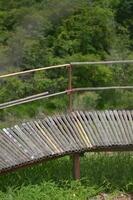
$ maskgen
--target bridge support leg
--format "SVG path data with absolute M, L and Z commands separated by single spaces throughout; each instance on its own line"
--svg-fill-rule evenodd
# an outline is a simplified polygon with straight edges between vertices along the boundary
M 80 154 L 75 154 L 72 156 L 73 166 L 73 177 L 75 180 L 79 180 L 80 178 Z

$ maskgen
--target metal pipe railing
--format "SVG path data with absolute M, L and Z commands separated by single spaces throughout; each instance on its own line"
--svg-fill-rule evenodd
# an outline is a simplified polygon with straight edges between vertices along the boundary
M 94 87 L 78 88 L 74 88 L 70 90 L 70 89 L 60 92 L 51 94 L 48 94 L 48 92 L 41 93 L 36 95 L 32 95 L 32 96 L 21 99 L 16 100 L 7 102 L 5 103 L 0 104 L 0 110 L 3 109 L 11 107 L 22 104 L 25 104 L 26 103 L 35 101 L 48 98 L 53 97 L 64 94 L 68 94 L 72 93 L 71 94 L 76 92 L 89 91 L 99 91 L 106 90 L 123 89 L 133 89 L 133 86 L 112 86 L 110 87 Z M 70 108 L 69 106 L 69 111 L 72 111 L 72 104 Z
M 48 94 L 48 92 L 41 93 L 36 95 L 32 95 L 32 96 L 16 100 L 15 100 L 0 104 L 0 109 L 2 109 L 18 105 L 34 101 L 42 99 L 56 96 L 64 94 L 68 94 L 69 96 L 69 111 L 72 111 L 72 93 L 76 92 L 89 91 L 97 91 L 104 90 L 123 89 L 133 89 L 133 86 L 118 86 L 100 87 L 95 87 L 77 88 L 73 88 L 72 85 L 72 72 L 73 66 L 80 65 L 96 65 L 101 64 L 105 65 L 114 64 L 122 64 L 129 63 L 129 64 L 133 63 L 133 60 L 120 60 L 118 61 L 105 61 L 87 62 L 73 62 L 69 64 L 64 64 L 47 67 L 45 67 L 34 69 L 23 71 L 13 73 L 2 75 L 0 75 L 0 78 L 4 78 L 11 77 L 19 75 L 27 74 L 32 72 L 36 72 L 46 70 L 59 68 L 66 67 L 68 68 L 68 88 L 67 90 L 51 94 Z
M 130 63 L 129 64 L 133 63 L 133 60 L 121 60 L 119 61 L 104 61 L 88 62 L 72 62 L 70 63 L 52 66 L 39 68 L 28 70 L 18 72 L 12 73 L 1 75 L 0 74 L 0 78 L 12 77 L 13 76 L 26 74 L 39 71 L 47 70 L 52 69 L 65 67 L 69 67 L 71 64 L 71 66 L 82 65 L 94 65 L 101 64 L 105 65 L 110 64 L 126 64 Z
M 68 93 L 69 101 L 68 99 L 69 103 L 68 108 L 71 113 L 72 109 L 72 65 L 70 64 L 68 68 L 68 90 L 67 95 Z

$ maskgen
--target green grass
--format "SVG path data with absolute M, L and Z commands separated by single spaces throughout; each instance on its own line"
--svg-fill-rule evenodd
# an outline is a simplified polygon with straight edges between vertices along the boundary
M 62 113 L 66 112 L 68 105 L 67 100 L 68 102 L 68 97 L 66 96 L 61 96 L 60 98 L 56 98 L 46 99 L 36 101 L 20 105 L 11 107 L 1 110 L 0 111 L 0 128 L 3 128 L 12 126 L 19 123 L 37 118 L 41 118 L 48 115 L 53 115 L 59 113 L 57 112 Z
M 117 192 L 115 191 L 133 192 L 133 155 L 130 153 L 119 153 L 111 154 L 99 153 L 94 154 L 87 154 L 81 158 L 81 181 L 73 181 L 71 174 L 72 164 L 71 160 L 67 157 L 62 158 L 28 168 L 22 169 L 16 172 L 4 175 L 0 177 L 0 200 L 63 200 L 69 200 L 73 199 L 78 200 L 82 200 L 89 199 L 93 196 L 95 196 L 99 193 L 104 192 L 113 194 Z

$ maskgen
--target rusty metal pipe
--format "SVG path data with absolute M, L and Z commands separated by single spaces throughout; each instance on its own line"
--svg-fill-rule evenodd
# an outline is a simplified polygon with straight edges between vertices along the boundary
M 69 100 L 69 104 L 68 108 L 69 112 L 72 112 L 72 66 L 71 63 L 68 67 L 67 65 L 68 71 L 68 94 L 67 92 L 69 99 L 68 102 Z

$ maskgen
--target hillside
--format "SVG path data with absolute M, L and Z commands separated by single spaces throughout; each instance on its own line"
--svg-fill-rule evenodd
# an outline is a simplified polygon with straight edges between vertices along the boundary
M 133 59 L 133 22 L 133 4 L 132 0 L 83 0 L 84 1 L 76 0 L 72 1 L 68 0 L 58 1 L 60 0 L 24 0 L 20 1 L 16 0 L 10 1 L 4 0 L 0 0 L 0 69 L 1 73 L 7 73 L 10 71 L 17 71 L 53 65 L 63 63 L 68 63 L 74 61 L 87 61 L 110 60 Z M 1 80 L 0 83 L 0 103 L 24 97 L 44 91 L 48 91 L 51 93 L 63 90 L 67 88 L 67 84 L 66 69 L 62 70 L 52 70 L 54 71 L 36 73 L 29 76 L 25 76 Z M 84 66 L 74 69 L 73 74 L 73 85 L 76 87 L 89 87 L 119 85 L 133 85 L 133 65 L 124 64 L 122 65 L 112 65 L 111 67 L 103 66 Z M 99 109 L 114 108 L 120 109 L 123 108 L 131 109 L 133 106 L 133 96 L 132 91 L 115 90 L 107 92 L 90 92 L 74 96 L 73 103 L 75 108 Z M 49 113 L 57 110 L 64 111 L 66 108 L 67 100 L 66 96 L 61 98 L 55 98 L 48 101 L 40 101 L 29 105 L 21 106 L 1 112 L 0 118 L 2 121 L 7 117 L 14 116 L 18 118 L 25 117 L 33 117 L 39 113 Z
M 0 0 L 0 75 L 14 72 L 60 64 L 83 61 L 118 60 L 133 60 L 133 0 Z M 81 180 L 75 182 L 72 177 L 72 157 L 67 156 L 59 159 L 53 160 L 12 173 L 0 176 L 0 200 L 107 200 L 124 200 L 133 199 L 133 154 L 130 152 L 118 153 L 87 153 L 81 156 Z M 51 94 L 68 89 L 68 67 L 63 68 L 55 69 L 0 79 L 0 104 L 47 91 Z M 72 84 L 75 88 L 80 87 L 133 86 L 133 64 L 94 65 L 85 65 L 73 67 L 72 74 Z M 62 96 L 45 99 L 1 110 L 0 111 L 0 128 L 7 127 L 35 119 L 43 119 L 45 115 L 50 115 L 61 113 L 66 113 L 68 109 L 68 95 L 62 95 Z M 112 90 L 75 93 L 72 96 L 73 109 L 77 110 L 93 110 L 120 109 L 133 110 L 133 90 L 126 89 Z M 18 151 L 21 146 L 21 142 L 16 144 L 20 147 L 15 149 L 14 145 L 18 140 L 10 140 L 11 148 L 6 142 L 9 135 L 10 139 L 14 133 L 20 142 L 21 138 L 11 128 L 12 134 L 7 134 L 0 137 L 4 140 L 0 142 L 2 157 L 0 160 L 12 163 L 11 157 L 7 155 L 13 155 L 15 161 L 18 154 L 11 152 L 12 148 Z M 116 116 L 117 125 L 113 117 L 114 123 L 109 122 L 112 129 L 118 131 L 118 141 L 120 136 L 119 129 L 127 131 L 132 135 L 132 130 L 128 123 L 132 126 L 132 121 L 131 116 L 127 124 L 127 115 L 121 124 Z M 27 129 L 30 135 L 31 144 L 34 144 L 34 138 L 31 138 L 35 133 L 42 141 L 42 148 L 44 144 L 42 134 L 47 136 L 52 134 L 60 142 L 54 132 L 50 132 L 49 123 L 47 126 L 49 130 L 41 128 L 40 137 L 36 131 L 31 135 L 32 126 Z M 98 128 L 101 128 L 101 134 L 104 133 L 102 127 L 105 123 L 99 118 L 103 124 L 101 127 L 97 121 L 97 126 L 91 122 L 100 139 Z M 70 128 L 64 125 L 60 126 L 63 132 L 70 129 L 71 133 L 74 126 L 70 127 L 70 122 L 65 120 Z M 25 147 L 27 143 L 27 130 L 25 129 L 25 140 L 21 140 Z M 74 119 L 73 122 L 82 135 L 82 126 L 77 125 Z M 104 130 L 110 134 L 107 130 L 112 130 L 108 128 Z M 38 145 L 38 149 L 40 149 L 41 141 Z M 35 144 L 32 148 L 36 151 Z M 88 132 L 93 130 L 89 127 Z M 7 156 L 10 160 L 5 160 Z M 54 130 L 53 124 L 51 129 Z M 23 131 L 19 134 L 23 135 Z

